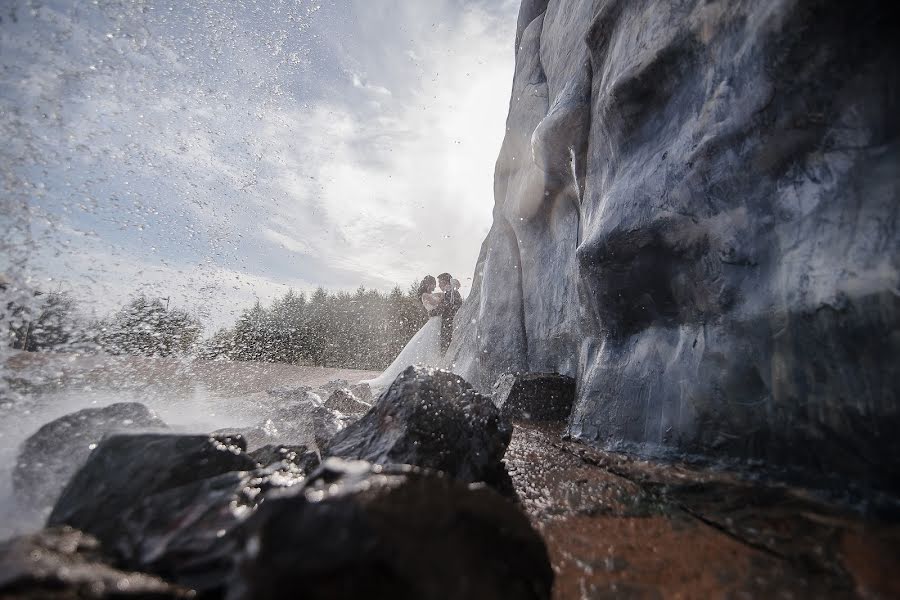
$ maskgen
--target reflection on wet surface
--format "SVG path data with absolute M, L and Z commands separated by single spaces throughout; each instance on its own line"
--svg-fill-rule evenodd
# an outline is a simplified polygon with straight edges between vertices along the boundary
M 556 576 L 554 598 L 576 598 L 843 597 L 900 597 L 900 584 L 894 574 L 900 565 L 900 520 L 889 514 L 880 520 L 869 515 L 865 520 L 855 511 L 818 500 L 803 490 L 745 480 L 727 472 L 699 470 L 680 465 L 664 465 L 599 451 L 560 439 L 560 432 L 518 423 L 505 460 L 524 508 L 546 540 Z

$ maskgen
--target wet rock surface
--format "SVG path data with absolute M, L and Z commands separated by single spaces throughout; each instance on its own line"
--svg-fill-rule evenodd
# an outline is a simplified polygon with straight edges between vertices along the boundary
M 371 404 L 361 400 L 348 388 L 341 388 L 333 391 L 323 405 L 327 408 L 341 413 L 360 416 L 366 412 L 371 408 Z
M 166 490 L 232 471 L 249 471 L 256 468 L 256 463 L 244 453 L 240 438 L 225 438 L 221 440 L 207 436 L 164 434 L 139 434 L 135 435 L 113 435 L 103 440 L 91 454 L 88 460 L 65 487 L 48 520 L 48 526 L 67 525 L 94 535 L 105 544 L 114 542 L 120 532 L 124 515 L 142 499 Z
M 529 0 L 522 2 L 517 30 L 516 63 L 506 134 L 495 171 L 494 222 L 480 253 L 469 297 L 459 313 L 447 364 L 485 393 L 501 373 L 551 371 L 578 378 L 578 393 L 569 432 L 603 448 L 659 457 L 692 454 L 736 458 L 861 481 L 876 488 L 896 490 L 900 416 L 900 294 L 900 232 L 898 228 L 900 141 L 896 20 L 885 16 L 880 2 L 841 3 L 804 0 L 667 1 Z
M 556 576 L 553 597 L 562 600 L 582 598 L 838 597 L 857 598 L 893 598 L 900 593 L 896 572 L 900 567 L 900 506 L 894 498 L 869 499 L 865 505 L 829 502 L 819 493 L 781 485 L 771 485 L 730 472 L 655 462 L 603 451 L 560 438 L 561 429 L 521 423 L 516 428 L 505 460 L 522 506 L 545 539 Z
M 73 474 L 84 464 L 92 450 L 106 435 L 114 432 L 135 431 L 151 429 L 165 429 L 167 425 L 143 404 L 130 402 L 112 404 L 104 407 L 83 409 L 51 421 L 27 438 L 20 448 L 12 478 L 13 488 L 22 505 L 34 510 L 49 509 L 57 499 L 63 487 Z
M 228 427 L 219 429 L 211 432 L 211 436 L 219 438 L 240 437 L 246 445 L 246 449 L 252 451 L 268 446 L 275 446 L 280 445 L 278 441 L 274 439 L 274 428 L 267 429 L 264 424 L 260 425 L 243 427 Z
M 306 446 L 298 446 L 270 444 L 247 453 L 249 457 L 256 461 L 259 466 L 266 467 L 281 462 L 293 465 L 303 473 L 308 474 L 318 466 L 320 462 L 319 458 L 315 451 L 311 450 Z
M 240 438 L 211 439 L 205 436 L 114 436 L 105 441 L 67 488 L 51 515 L 50 524 L 75 525 L 99 538 L 108 557 L 124 567 L 157 575 L 204 594 L 219 594 L 244 541 L 240 528 L 269 490 L 300 484 L 308 471 L 314 469 L 319 459 L 304 448 L 268 447 L 252 456 L 243 454 Z M 272 463 L 264 468 L 256 468 L 258 460 L 268 462 Z
M 302 401 L 285 405 L 279 408 L 267 424 L 274 426 L 275 431 L 273 435 L 283 443 L 300 444 L 306 444 L 320 449 L 343 428 L 346 422 L 333 410 L 324 406 L 318 396 L 310 395 Z
M 360 401 L 368 404 L 372 404 L 376 398 L 374 397 L 371 389 L 368 384 L 361 383 L 351 385 L 349 388 L 352 394 Z
M 489 399 L 478 393 L 462 378 L 446 371 L 409 366 L 380 397 L 372 410 L 334 437 L 324 449 L 323 455 L 364 460 L 377 464 L 407 464 L 441 471 L 464 482 L 485 482 L 496 484 L 503 480 L 502 459 L 511 435 L 511 426 Z
M 251 536 L 227 595 L 228 600 L 263 600 L 283 598 L 286 590 L 297 590 L 305 598 L 341 598 L 380 597 L 419 599 L 468 598 L 549 599 L 553 576 L 544 544 L 523 515 L 513 504 L 486 487 L 470 487 L 444 476 L 407 466 L 377 467 L 365 462 L 330 459 L 300 488 L 289 489 L 287 495 L 270 497 L 247 523 Z
M 832 597 L 893 598 L 900 593 L 894 576 L 900 564 L 900 505 L 889 496 L 858 496 L 865 504 L 831 501 L 820 492 L 764 483 L 739 473 L 641 460 L 562 439 L 562 427 L 518 421 L 502 463 L 508 470 L 512 501 L 488 487 L 416 467 L 331 459 L 310 472 L 316 455 L 304 447 L 268 447 L 245 455 L 241 439 L 161 434 L 115 435 L 105 439 L 63 493 L 51 523 L 77 523 L 98 537 L 53 527 L 33 538 L 21 538 L 0 551 L 0 597 L 63 598 L 189 597 L 244 599 L 283 597 L 284 589 L 301 590 L 303 597 L 534 598 L 553 598 L 656 597 Z M 407 433 L 400 419 L 422 426 L 413 407 L 425 397 L 431 406 L 444 393 L 471 418 L 487 403 L 498 418 L 500 412 L 450 374 L 417 369 L 410 371 L 402 409 L 384 412 L 385 433 Z M 447 446 L 416 444 L 415 458 L 459 448 L 462 441 Z M 461 415 L 437 408 L 431 412 L 454 423 Z M 460 435 L 474 449 L 485 441 Z M 112 591 L 125 579 L 134 588 Z M 391 407 L 391 390 L 381 398 Z
M 270 467 L 248 472 L 230 472 L 170 489 L 142 498 L 127 510 L 120 519 L 115 535 L 105 546 L 121 563 L 135 569 L 150 572 L 208 595 L 220 595 L 233 565 L 235 556 L 243 549 L 245 541 L 244 523 L 271 490 L 289 488 L 302 482 L 305 474 L 287 464 L 278 463 Z
M 196 594 L 191 590 L 173 585 L 151 575 L 119 570 L 106 563 L 108 559 L 101 554 L 98 540 L 71 528 L 63 527 L 45 530 L 35 534 L 14 539 L 0 544 L 0 600 L 111 600 L 115 599 L 168 600 L 195 598 Z
M 296 388 L 269 390 L 267 394 L 269 402 L 267 402 L 268 412 L 267 418 L 259 424 L 248 427 L 226 428 L 215 431 L 216 435 L 240 435 L 246 439 L 248 449 L 254 450 L 263 446 L 275 444 L 296 446 L 305 445 L 312 449 L 317 449 L 325 445 L 338 432 L 361 413 L 343 413 L 325 405 L 322 399 L 323 391 L 317 392 L 306 386 Z M 332 394 L 343 388 L 337 386 Z
M 574 378 L 554 373 L 522 373 L 502 375 L 495 384 L 492 391 L 492 399 L 503 415 L 511 419 L 539 422 L 561 423 L 567 422 L 575 397 L 576 386 Z

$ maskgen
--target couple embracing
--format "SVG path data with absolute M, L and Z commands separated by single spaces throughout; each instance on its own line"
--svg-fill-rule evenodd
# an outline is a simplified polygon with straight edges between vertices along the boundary
M 387 388 L 401 372 L 412 365 L 438 366 L 452 339 L 454 318 L 462 303 L 462 299 L 459 290 L 461 284 L 448 273 L 441 273 L 436 280 L 433 276 L 427 275 L 422 281 L 418 289 L 419 298 L 429 318 L 425 325 L 417 332 L 387 369 L 375 379 L 361 381 L 375 390 Z

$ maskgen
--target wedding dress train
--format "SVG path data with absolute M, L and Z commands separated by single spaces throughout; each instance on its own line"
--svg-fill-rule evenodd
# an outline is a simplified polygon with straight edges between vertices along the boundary
M 438 366 L 441 359 L 441 316 L 430 317 L 426 323 L 411 339 L 387 369 L 374 379 L 364 380 L 359 383 L 368 384 L 375 394 L 387 388 L 401 372 L 411 365 Z M 441 293 L 422 294 L 422 303 L 427 311 L 437 307 L 442 297 Z

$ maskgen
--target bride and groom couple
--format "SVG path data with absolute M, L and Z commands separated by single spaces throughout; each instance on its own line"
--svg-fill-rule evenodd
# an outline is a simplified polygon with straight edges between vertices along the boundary
M 429 318 L 425 325 L 415 334 L 388 368 L 375 379 L 361 381 L 375 390 L 387 388 L 401 372 L 411 365 L 438 366 L 450 343 L 452 336 L 454 318 L 462 303 L 462 299 L 459 292 L 460 282 L 447 273 L 441 273 L 436 280 L 433 276 L 427 275 L 422 281 L 418 289 L 419 298 Z

